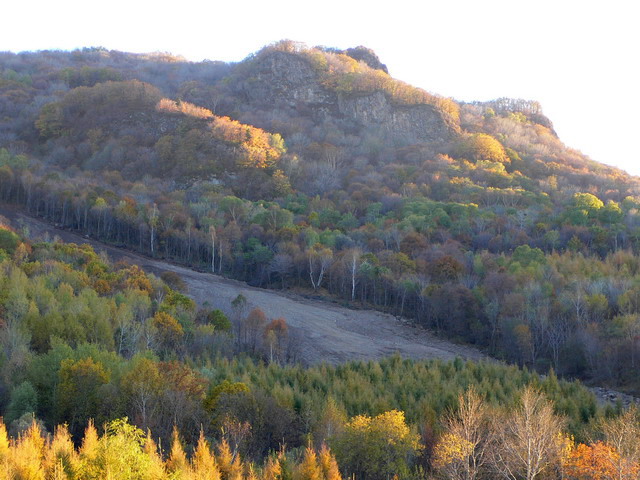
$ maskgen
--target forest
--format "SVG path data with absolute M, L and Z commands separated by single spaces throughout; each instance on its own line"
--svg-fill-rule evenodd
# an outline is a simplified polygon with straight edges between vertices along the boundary
M 373 308 L 405 318 L 446 338 L 475 345 L 493 357 L 514 365 L 420 362 L 393 357 L 379 362 L 296 366 L 294 344 L 285 318 L 268 318 L 238 296 L 229 314 L 195 306 L 176 275 L 157 277 L 125 263 L 114 264 L 87 246 L 30 240 L 27 228 L 0 226 L 0 410 L 5 419 L 0 434 L 0 460 L 10 478 L 101 478 L 116 475 L 111 445 L 127 444 L 133 465 L 153 465 L 154 478 L 205 477 L 334 478 L 338 475 L 370 478 L 443 476 L 447 478 L 638 478 L 638 442 L 615 436 L 622 424 L 637 429 L 637 412 L 602 406 L 573 379 L 638 394 L 640 350 L 640 185 L 637 178 L 592 160 L 562 144 L 538 102 L 503 98 L 488 102 L 463 103 L 421 90 L 393 78 L 374 52 L 364 47 L 342 50 L 283 41 L 263 48 L 238 63 L 193 62 L 168 54 L 132 54 L 101 49 L 0 54 L 0 201 L 29 215 L 105 243 L 262 287 L 323 298 L 354 308 Z M 530 412 L 548 420 L 553 436 L 536 471 L 511 464 L 520 453 L 503 449 L 522 433 L 498 428 L 492 418 L 514 427 Z M 395 454 L 361 439 L 401 435 Z M 371 472 L 358 455 L 379 456 L 381 461 Z M 464 424 L 473 410 L 475 427 Z
M 2 315 L 0 370 L 3 420 L 0 424 L 0 460 L 5 478 L 235 478 L 359 478 L 382 479 L 394 474 L 401 478 L 480 478 L 514 468 L 521 474 L 527 468 L 510 449 L 515 439 L 539 442 L 538 463 L 527 474 L 576 478 L 592 478 L 593 471 L 626 476 L 597 478 L 634 478 L 640 468 L 637 442 L 640 420 L 636 409 L 624 410 L 621 405 L 600 406 L 591 392 L 580 384 L 497 363 L 414 361 L 395 356 L 383 360 L 307 367 L 287 361 L 287 324 L 283 319 L 267 319 L 259 309 L 248 311 L 242 297 L 236 298 L 230 319 L 219 310 L 198 310 L 190 299 L 168 285 L 180 288 L 180 279 L 165 273 L 161 279 L 125 263 L 112 264 L 89 247 L 57 242 L 29 243 L 8 227 L 2 227 L 0 266 L 0 311 Z M 504 431 L 507 424 L 524 430 Z

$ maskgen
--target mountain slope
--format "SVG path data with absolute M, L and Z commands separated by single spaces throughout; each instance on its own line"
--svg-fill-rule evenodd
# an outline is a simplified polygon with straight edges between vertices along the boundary
M 235 64 L 192 63 L 170 56 L 144 56 L 98 50 L 0 55 L 0 142 L 0 197 L 65 227 L 154 256 L 197 266 L 263 287 L 305 290 L 407 317 L 442 334 L 475 344 L 502 358 L 545 370 L 552 365 L 559 373 L 638 387 L 632 368 L 640 354 L 637 340 L 640 274 L 640 200 L 637 177 L 594 162 L 563 145 L 537 103 L 505 99 L 465 105 L 393 80 L 371 51 L 341 52 L 280 41 Z

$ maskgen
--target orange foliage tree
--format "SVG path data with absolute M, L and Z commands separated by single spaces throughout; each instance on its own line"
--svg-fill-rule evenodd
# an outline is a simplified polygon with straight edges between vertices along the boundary
M 615 465 L 618 463 L 620 456 L 614 448 L 602 442 L 597 442 L 591 445 L 579 444 L 571 450 L 565 462 L 565 471 L 568 476 L 577 480 L 605 480 L 617 478 Z M 623 478 L 634 478 L 636 477 L 624 477 Z

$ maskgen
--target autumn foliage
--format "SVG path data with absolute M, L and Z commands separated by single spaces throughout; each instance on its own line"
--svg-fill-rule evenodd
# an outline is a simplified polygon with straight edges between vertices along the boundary
M 105 425 L 103 434 L 99 435 L 91 423 L 87 428 L 81 446 L 77 449 L 65 425 L 57 427 L 54 436 L 47 435 L 37 423 L 33 422 L 28 429 L 16 438 L 8 438 L 4 423 L 0 422 L 0 479 L 63 479 L 74 480 L 106 478 L 110 479 L 147 480 L 179 479 L 198 480 L 237 480 L 261 478 L 275 479 L 274 473 L 290 469 L 293 480 L 341 480 L 335 459 L 325 444 L 318 452 L 308 447 L 302 458 L 296 460 L 283 450 L 276 456 L 271 457 L 262 465 L 243 461 L 236 452 L 232 452 L 224 440 L 214 449 L 201 432 L 192 454 L 187 457 L 178 431 L 175 429 L 168 454 L 160 450 L 150 431 L 147 435 L 124 419 L 118 419 Z

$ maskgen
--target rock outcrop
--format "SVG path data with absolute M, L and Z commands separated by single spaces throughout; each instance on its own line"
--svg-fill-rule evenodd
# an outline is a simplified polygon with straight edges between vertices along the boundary
M 408 106 L 397 106 L 392 104 L 384 93 L 376 92 L 366 96 L 349 97 L 339 96 L 338 101 L 338 108 L 340 113 L 358 122 L 366 127 L 377 127 L 394 139 L 400 144 L 404 145 L 445 141 L 451 137 L 452 132 L 445 122 L 441 114 L 433 106 L 424 104 Z
M 320 123 L 329 118 L 350 123 L 355 130 L 374 130 L 384 135 L 386 141 L 390 141 L 397 145 L 439 142 L 449 140 L 455 133 L 442 114 L 436 107 L 427 104 L 401 105 L 394 104 L 384 91 L 369 92 L 341 93 L 323 86 L 321 76 L 309 59 L 300 54 L 280 51 L 271 51 L 253 60 L 250 76 L 243 81 L 243 93 L 250 103 L 254 104 L 265 110 L 281 107 L 308 112 L 315 122 Z

